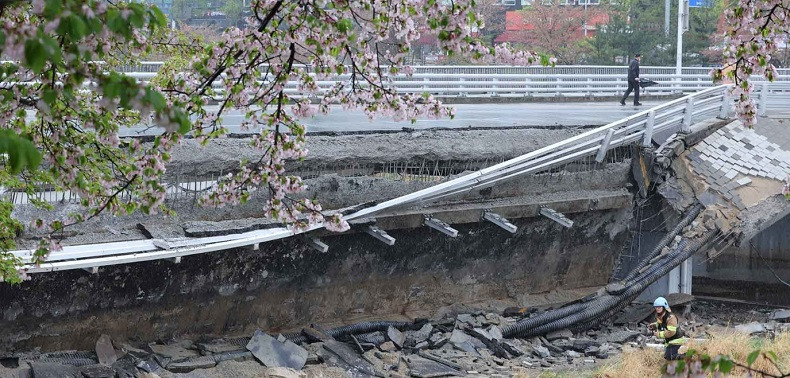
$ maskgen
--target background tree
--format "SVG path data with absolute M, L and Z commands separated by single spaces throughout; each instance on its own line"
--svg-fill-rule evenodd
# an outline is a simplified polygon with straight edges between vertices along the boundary
M 523 19 L 529 30 L 521 31 L 521 39 L 531 48 L 537 51 L 551 55 L 556 58 L 559 64 L 576 64 L 586 52 L 586 45 L 580 42 L 584 32 L 583 26 L 589 21 L 589 14 L 582 7 L 548 4 L 541 1 L 537 1 L 528 7 L 522 10 Z
M 300 119 L 331 111 L 333 104 L 364 110 L 370 117 L 382 115 L 401 120 L 454 115 L 452 110 L 430 95 L 401 95 L 389 86 L 392 76 L 413 72 L 406 62 L 412 44 L 424 29 L 436 35 L 444 54 L 468 56 L 491 63 L 524 65 L 536 62 L 539 57 L 529 52 L 514 52 L 503 46 L 488 48 L 471 33 L 481 26 L 472 0 L 440 1 L 430 0 L 360 1 L 352 2 L 253 0 L 250 5 L 251 23 L 243 28 L 229 27 L 213 44 L 205 45 L 196 40 L 181 40 L 168 33 L 165 16 L 158 10 L 138 3 L 108 2 L 101 0 L 12 0 L 0 2 L 0 53 L 5 59 L 0 65 L 0 128 L 0 148 L 9 151 L 0 174 L 0 187 L 27 192 L 32 197 L 43 186 L 78 194 L 82 206 L 66 218 L 48 223 L 39 220 L 25 227 L 42 227 L 51 235 L 43 240 L 33 259 L 42 262 L 50 251 L 58 250 L 60 231 L 106 212 L 118 215 L 169 211 L 164 202 L 167 187 L 162 181 L 172 147 L 186 134 L 206 144 L 227 133 L 221 117 L 232 108 L 247 116 L 242 126 L 257 131 L 253 144 L 261 152 L 258 160 L 243 163 L 238 171 L 222 178 L 202 201 L 205 206 L 223 206 L 245 202 L 252 194 L 267 198 L 261 214 L 298 230 L 321 226 L 338 231 L 349 228 L 339 214 L 325 213 L 318 203 L 296 197 L 305 188 L 300 178 L 285 173 L 285 160 L 302 158 L 306 153 L 305 129 Z M 142 83 L 113 69 L 113 63 L 133 63 L 154 47 L 184 59 L 185 70 L 164 69 L 153 83 Z M 9 282 L 20 278 L 8 272 L 19 268 L 19 262 L 6 252 L 14 243 L 5 236 L 18 233 L 18 223 L 9 215 L 12 204 L 3 196 L 0 201 L 3 243 L 0 248 L 0 276 Z M 152 144 L 118 137 L 119 128 L 140 124 L 156 125 L 160 131 Z M 284 86 L 290 81 L 297 82 L 301 92 L 319 97 L 319 104 L 287 95 Z M 340 81 L 329 90 L 319 94 L 315 80 L 346 74 L 349 79 Z M 40 157 L 44 164 L 38 169 L 21 170 L 35 166 Z M 51 204 L 35 202 L 44 209 Z
M 674 61 L 673 43 L 664 34 L 663 17 L 664 5 L 662 1 L 640 0 L 628 0 L 623 2 L 608 3 L 604 6 L 610 17 L 609 23 L 604 26 L 599 26 L 596 34 L 589 42 L 594 52 L 590 55 L 589 64 L 623 64 L 637 53 L 641 53 L 646 65 L 671 65 Z
M 493 44 L 494 39 L 505 31 L 505 16 L 507 8 L 503 6 L 501 0 L 477 0 L 477 3 L 475 7 L 476 12 L 480 14 L 484 26 L 480 31 L 480 38 L 487 44 Z
M 753 126 L 756 122 L 756 106 L 751 94 L 753 87 L 750 80 L 751 75 L 761 75 L 772 81 L 776 78 L 777 73 L 772 62 L 772 56 L 779 50 L 781 45 L 787 43 L 790 30 L 790 0 L 741 0 L 724 10 L 725 22 L 729 27 L 726 33 L 724 57 L 724 66 L 734 66 L 734 70 L 729 71 L 727 78 L 736 84 L 733 93 L 736 99 L 736 108 L 742 119 L 747 126 Z M 715 69 L 712 76 L 716 81 L 724 79 L 723 69 Z

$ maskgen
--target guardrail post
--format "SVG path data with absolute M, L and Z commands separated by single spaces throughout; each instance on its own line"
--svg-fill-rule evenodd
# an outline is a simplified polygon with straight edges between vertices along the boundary
M 720 110 L 718 117 L 720 119 L 728 119 L 730 110 L 731 102 L 731 97 L 730 88 L 725 88 L 722 96 L 722 100 Z
M 465 87 L 464 82 L 465 82 L 465 78 L 464 77 L 460 77 L 460 81 L 459 96 L 462 97 L 466 97 L 467 93 L 464 91 Z
M 646 121 L 646 127 L 645 131 L 643 135 L 643 140 L 642 145 L 645 147 L 652 147 L 652 139 L 655 121 L 655 111 L 651 109 L 648 114 Z
M 592 92 L 592 78 L 589 78 L 588 76 L 587 80 L 588 84 L 587 85 L 587 97 L 591 98 L 593 97 Z
M 603 162 L 607 152 L 612 139 L 615 133 L 615 129 L 609 129 L 602 142 L 599 148 L 596 158 L 596 162 L 601 163 Z
M 426 92 L 428 91 L 428 84 L 427 84 L 429 81 L 428 77 L 424 77 L 423 80 L 423 91 Z
M 530 86 L 531 81 L 530 81 L 529 77 L 525 77 L 525 97 L 532 97 L 531 84 Z
M 559 76 L 556 80 L 557 83 L 555 87 L 556 92 L 555 93 L 555 97 L 561 97 L 562 95 L 560 91 L 561 82 L 561 78 Z
M 499 96 L 499 92 L 497 91 L 498 87 L 497 83 L 498 81 L 499 80 L 495 77 L 491 79 L 493 80 L 492 88 L 492 97 L 497 97 Z
M 684 112 L 684 116 L 681 127 L 681 132 L 685 133 L 689 132 L 693 120 L 692 118 L 693 114 L 694 102 L 694 97 L 688 97 L 686 101 L 686 106 Z
M 758 110 L 758 115 L 762 117 L 767 117 L 767 110 L 768 88 L 768 83 L 763 83 L 760 90 Z

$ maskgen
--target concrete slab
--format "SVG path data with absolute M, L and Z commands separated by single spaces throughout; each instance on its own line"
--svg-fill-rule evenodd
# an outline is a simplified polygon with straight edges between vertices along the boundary
M 307 359 L 308 351 L 289 341 L 281 342 L 265 333 L 257 329 L 246 347 L 253 354 L 255 358 L 268 367 L 287 367 L 299 370 L 305 365 Z

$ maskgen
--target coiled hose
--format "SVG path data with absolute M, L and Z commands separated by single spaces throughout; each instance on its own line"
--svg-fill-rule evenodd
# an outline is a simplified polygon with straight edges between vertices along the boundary
M 627 282 L 633 280 L 640 273 L 639 271 L 649 264 L 651 260 L 660 254 L 663 248 L 667 246 L 674 238 L 677 235 L 697 217 L 704 207 L 698 203 L 691 208 L 675 227 L 671 230 L 663 237 L 652 251 L 643 259 L 639 263 L 622 281 Z
M 526 320 L 514 324 L 503 329 L 503 333 L 506 337 L 519 336 L 529 337 L 544 334 L 578 325 L 573 328 L 589 327 L 598 323 L 604 317 L 610 316 L 624 307 L 634 299 L 645 289 L 691 256 L 716 235 L 717 231 L 710 231 L 701 237 L 689 243 L 681 243 L 662 261 L 641 274 L 634 280 L 628 283 L 628 287 L 621 293 L 617 295 L 605 294 L 587 303 L 583 310 L 550 322 L 530 327 Z

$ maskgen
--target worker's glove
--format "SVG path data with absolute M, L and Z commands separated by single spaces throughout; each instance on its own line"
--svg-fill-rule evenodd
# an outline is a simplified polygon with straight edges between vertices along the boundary
M 647 325 L 647 328 L 652 331 L 656 329 L 656 328 L 655 324 L 651 324 L 653 323 Z

